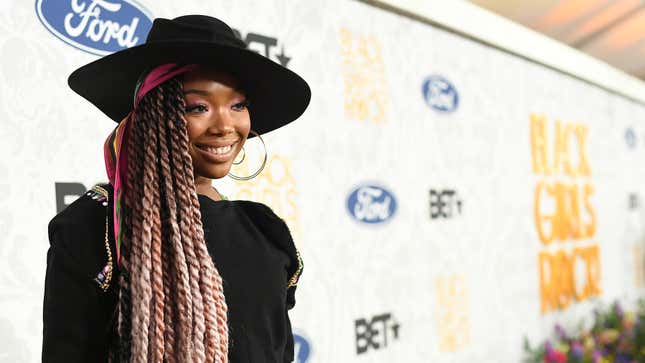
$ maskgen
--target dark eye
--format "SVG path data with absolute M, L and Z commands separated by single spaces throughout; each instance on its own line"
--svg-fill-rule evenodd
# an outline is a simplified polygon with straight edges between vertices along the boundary
M 191 105 L 186 107 L 186 113 L 202 113 L 207 111 L 209 109 L 204 105 L 199 104 L 197 105 Z
M 235 104 L 231 107 L 236 111 L 241 111 L 248 108 L 250 103 L 249 103 L 248 99 L 243 101 Z

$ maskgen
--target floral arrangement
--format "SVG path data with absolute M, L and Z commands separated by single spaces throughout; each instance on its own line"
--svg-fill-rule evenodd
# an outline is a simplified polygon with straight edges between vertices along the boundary
M 547 341 L 533 349 L 525 337 L 524 348 L 526 355 L 524 363 L 640 363 L 645 362 L 645 301 L 639 301 L 637 312 L 624 312 L 620 304 L 616 302 L 611 307 L 594 310 L 594 321 L 591 329 L 578 328 L 579 333 L 570 336 L 560 325 L 555 325 L 555 339 Z

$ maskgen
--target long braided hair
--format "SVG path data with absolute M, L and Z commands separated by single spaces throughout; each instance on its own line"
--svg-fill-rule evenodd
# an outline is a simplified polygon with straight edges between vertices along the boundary
M 122 362 L 227 362 L 228 343 L 227 312 L 221 278 L 206 248 L 198 200 L 194 183 L 192 160 L 188 152 L 189 142 L 185 118 L 185 105 L 181 80 L 176 77 L 147 92 L 132 116 L 128 141 L 128 170 L 124 200 L 122 204 L 123 227 L 117 329 L 119 340 L 118 351 L 112 356 Z

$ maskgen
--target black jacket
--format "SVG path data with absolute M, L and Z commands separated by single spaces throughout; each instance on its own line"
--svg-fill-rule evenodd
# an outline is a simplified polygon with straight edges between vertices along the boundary
M 224 291 L 229 307 L 230 353 L 231 363 L 268 361 L 287 362 L 293 361 L 293 338 L 287 311 L 295 305 L 295 286 L 288 286 L 287 281 L 298 278 L 303 266 L 287 227 L 267 206 L 259 203 L 238 201 L 232 202 L 215 202 L 204 196 L 200 196 L 205 235 L 211 256 L 214 251 L 228 260 L 216 262 L 224 281 Z M 96 278 L 107 263 L 107 248 L 115 255 L 112 233 L 108 233 L 108 243 L 106 244 L 106 216 L 109 230 L 112 231 L 112 212 L 109 203 L 102 200 L 96 192 L 90 191 L 53 218 L 49 224 L 50 247 L 48 252 L 43 314 L 43 341 L 42 362 L 106 362 L 109 345 L 116 342 L 113 331 L 117 299 L 117 270 L 113 276 L 109 288 L 104 292 Z M 258 327 L 257 332 L 287 331 L 276 338 L 271 332 L 264 338 L 261 333 L 248 334 L 260 341 L 249 341 L 245 331 L 254 329 L 248 321 L 265 320 L 254 318 L 245 320 L 246 310 L 260 311 L 252 304 L 257 298 L 240 298 L 236 290 L 249 288 L 248 281 L 254 281 L 254 276 L 243 276 L 247 285 L 236 286 L 239 270 L 226 267 L 233 261 L 240 259 L 252 261 L 253 256 L 247 259 L 249 252 L 238 255 L 238 248 L 244 248 L 242 241 L 250 228 L 254 234 L 247 238 L 253 251 L 272 251 L 269 257 L 257 255 L 256 262 L 274 256 L 284 256 L 274 261 L 284 261 L 285 271 L 275 275 L 288 280 L 278 285 L 286 291 L 278 294 L 286 298 L 276 301 L 283 305 L 284 314 L 275 318 L 271 324 L 284 324 L 284 327 Z M 210 237 L 208 231 L 215 222 L 207 217 L 212 213 L 224 213 L 216 217 L 220 219 L 230 216 L 234 222 L 241 220 L 239 229 L 227 221 L 235 231 L 226 230 Z M 218 247 L 218 238 L 236 239 L 236 245 Z M 258 240 L 267 240 L 266 248 L 258 248 Z M 276 345 L 281 346 L 268 352 L 264 347 Z M 112 188 L 107 184 L 108 197 L 111 201 Z M 271 262 L 271 268 L 279 263 Z M 259 274 L 267 274 L 260 269 Z

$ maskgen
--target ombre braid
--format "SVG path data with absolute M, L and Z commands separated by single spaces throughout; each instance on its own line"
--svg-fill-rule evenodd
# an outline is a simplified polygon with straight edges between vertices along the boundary
M 122 362 L 208 362 L 226 363 L 228 350 L 227 310 L 224 298 L 221 278 L 206 248 L 197 194 L 195 189 L 192 162 L 188 150 L 189 140 L 184 116 L 185 108 L 181 81 L 174 78 L 152 90 L 141 100 L 131 121 L 128 141 L 128 176 L 123 204 L 122 269 L 119 281 L 118 332 L 120 342 L 118 356 Z
M 228 339 L 221 339 L 221 337 L 228 337 L 227 316 L 227 309 L 224 297 L 221 277 L 215 269 L 207 249 L 203 234 L 203 227 L 201 221 L 198 198 L 196 193 L 192 193 L 190 201 L 182 205 L 185 210 L 185 215 L 189 216 L 192 212 L 192 220 L 196 221 L 187 232 L 198 236 L 196 248 L 196 258 L 200 261 L 199 278 L 204 282 L 198 286 L 204 296 L 205 306 L 206 340 L 214 339 L 219 346 L 206 347 L 208 357 L 215 355 L 215 362 L 225 362 L 227 359 L 225 354 L 228 350 Z M 188 153 L 174 153 L 176 166 L 183 162 L 184 175 L 193 175 L 192 161 Z M 180 149 L 187 149 L 189 141 L 187 133 L 177 132 L 172 124 L 169 124 L 174 145 L 179 145 Z M 166 106 L 170 109 L 174 109 L 175 116 L 181 117 L 185 111 L 177 103 L 167 102 Z M 183 98 L 180 87 L 171 89 L 175 94 L 167 99 L 168 101 L 174 98 Z M 214 276 L 214 280 L 209 277 Z

